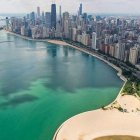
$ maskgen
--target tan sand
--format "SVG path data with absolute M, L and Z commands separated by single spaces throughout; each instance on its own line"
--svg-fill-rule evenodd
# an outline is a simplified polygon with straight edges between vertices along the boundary
M 139 99 L 134 96 L 129 95 L 126 95 L 119 97 L 117 101 L 119 103 L 123 109 L 125 109 L 130 113 L 125 113 L 121 112 L 116 109 L 110 110 L 105 110 L 107 111 L 101 110 L 101 109 L 84 113 L 78 115 L 71 118 L 63 124 L 57 132 L 56 139 L 54 140 L 92 140 L 92 139 L 104 136 L 115 135 L 128 135 L 140 137 L 140 103 Z
M 122 97 L 118 99 L 118 103 L 120 104 L 122 108 L 126 109 L 128 112 L 132 112 L 140 114 L 140 100 L 134 96 L 128 95 L 123 95 L 125 96 L 120 96 Z
M 63 41 L 55 40 L 46 40 L 50 43 L 61 45 L 69 45 L 69 44 Z

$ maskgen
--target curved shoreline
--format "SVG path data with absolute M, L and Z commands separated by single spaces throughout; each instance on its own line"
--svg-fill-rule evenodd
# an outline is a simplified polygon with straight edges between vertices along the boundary
M 77 117 L 82 115 L 80 114 L 84 114 L 89 113 L 94 111 L 98 111 L 102 109 L 100 108 L 101 109 L 97 109 L 90 111 L 88 111 L 78 114 L 74 116 L 73 116 L 61 124 L 54 135 L 53 140 L 56 140 L 56 138 L 59 132 L 64 125 L 68 122 L 70 121 L 68 120 L 72 120 L 70 119 Z M 120 98 L 121 96 L 122 91 L 127 81 L 126 80 L 122 87 L 118 95 L 115 100 L 114 100 L 108 105 L 106 107 L 110 106 L 112 104 Z
M 53 40 L 45 39 L 34 39 L 20 35 L 16 34 L 17 33 L 7 32 L 9 33 L 16 36 L 20 37 L 24 39 L 32 41 L 47 42 L 54 44 L 63 45 L 69 46 L 75 49 L 90 55 L 97 58 L 98 59 L 104 62 L 113 68 L 118 72 L 117 74 L 120 78 L 120 79 L 124 81 L 124 83 L 119 93 L 118 94 L 118 95 L 115 100 L 108 105 L 106 106 L 108 106 L 113 103 L 117 100 L 118 100 L 119 97 L 121 97 L 121 93 L 127 81 L 127 80 L 122 74 L 122 70 L 118 67 L 106 60 L 99 55 L 97 54 L 86 50 L 72 45 L 62 41 Z M 70 118 L 63 123 L 62 124 L 57 130 L 55 134 L 54 135 L 53 140 L 56 140 L 58 134 L 61 129 L 64 125 L 66 123 L 73 118 L 81 115 L 82 114 L 90 112 L 93 112 L 91 111 L 86 111 L 88 112 L 81 113 Z M 97 110 L 93 110 L 93 111 L 97 111 L 102 109 L 98 109 Z
M 114 108 L 113 110 L 106 110 L 99 109 L 85 112 L 74 116 L 65 121 L 57 130 L 53 138 L 53 140 L 61 140 L 63 135 L 63 138 L 68 138 L 74 140 L 78 140 L 76 136 L 78 135 L 79 136 L 78 138 L 82 136 L 84 138 L 81 140 L 89 140 L 101 137 L 115 135 L 120 135 L 124 136 L 126 135 L 139 137 L 140 139 L 140 134 L 138 130 L 140 130 L 140 126 L 139 125 L 140 121 L 139 116 L 140 118 L 140 111 L 138 112 L 137 113 L 132 111 L 132 112 L 127 113 L 121 112 L 118 110 Z M 129 100 L 128 104 L 129 103 L 135 98 L 136 99 L 138 99 L 133 96 L 129 95 L 126 95 L 131 97 L 131 101 Z M 139 103 L 139 108 L 140 106 L 140 101 Z M 96 131 L 91 131 L 91 130 L 95 130 Z M 127 98 L 126 96 L 125 100 Z M 97 130 L 98 128 L 98 132 Z
M 124 83 L 121 89 L 120 88 L 120 93 L 119 91 L 118 95 L 114 101 L 113 101 L 108 105 L 106 107 L 110 106 L 111 104 L 118 100 L 121 96 L 122 91 L 127 81 L 127 80 L 122 74 L 122 70 L 118 67 L 104 59 L 98 55 L 94 53 L 92 53 L 81 48 L 79 48 L 70 44 L 66 43 L 67 45 L 75 49 L 90 55 L 97 58 L 98 59 L 104 62 L 119 72 L 117 74 L 120 78 L 120 79 L 124 81 Z M 59 132 L 63 126 L 64 125 L 66 125 L 64 124 L 70 121 L 68 120 L 70 120 L 74 117 L 80 116 L 81 114 L 90 112 L 95 111 L 102 110 L 100 109 L 95 109 L 97 110 L 88 111 L 78 114 L 70 118 L 61 124 L 60 127 L 59 127 L 54 135 L 53 140 L 56 140 L 57 136 Z M 49 43 L 58 44 L 56 42 L 58 41 L 50 40 L 52 41 L 48 41 Z
M 22 38 L 28 40 L 33 41 L 46 42 L 59 45 L 63 45 L 66 46 L 66 45 L 71 47 L 75 49 L 90 55 L 99 59 L 100 60 L 101 60 L 113 68 L 118 71 L 117 75 L 121 78 L 120 79 L 124 81 L 124 82 L 128 80 L 122 75 L 122 71 L 121 68 L 120 68 L 106 60 L 99 55 L 95 53 L 91 52 L 81 48 L 79 48 L 73 45 L 67 43 L 63 41 L 54 40 L 48 39 L 34 39 L 24 36 L 17 34 L 12 32 L 6 31 L 8 33 Z

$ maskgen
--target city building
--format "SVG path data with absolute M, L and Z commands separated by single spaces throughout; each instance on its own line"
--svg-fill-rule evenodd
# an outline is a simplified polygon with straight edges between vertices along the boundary
M 129 62 L 134 65 L 136 65 L 138 61 L 138 50 L 137 45 L 131 48 L 130 49 Z
M 6 30 L 29 37 L 42 39 L 47 38 L 65 39 L 77 43 L 77 42 L 83 44 L 85 47 L 94 49 L 95 50 L 107 55 L 108 57 L 115 58 L 121 62 L 129 62 L 133 65 L 139 66 L 140 62 L 140 27 L 140 23 L 138 19 L 133 17 L 134 18 L 121 18 L 110 16 L 103 17 L 89 14 L 85 12 L 83 14 L 83 7 L 81 3 L 78 10 L 78 14 L 71 15 L 68 11 L 63 13 L 60 5 L 59 8 L 59 14 L 57 20 L 56 8 L 56 4 L 51 4 L 51 12 L 47 11 L 40 11 L 39 5 L 36 12 L 32 11 L 31 13 L 28 13 L 26 17 L 16 17 L 6 18 Z
M 79 15 L 82 15 L 82 4 L 80 4 L 79 11 Z
M 49 12 L 45 12 L 45 24 L 47 28 L 51 28 L 51 13 Z
M 92 34 L 92 49 L 97 50 L 96 41 L 96 33 L 94 31 Z
M 37 17 L 39 20 L 40 16 L 40 7 L 37 7 Z
M 57 29 L 56 28 L 56 4 L 52 4 L 51 7 L 51 28 Z

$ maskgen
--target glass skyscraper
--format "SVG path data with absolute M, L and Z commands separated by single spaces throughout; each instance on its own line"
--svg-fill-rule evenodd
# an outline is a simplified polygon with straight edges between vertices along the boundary
M 79 11 L 79 15 L 82 15 L 82 4 L 80 4 Z
M 51 28 L 55 28 L 56 30 L 56 4 L 52 4 L 51 7 Z

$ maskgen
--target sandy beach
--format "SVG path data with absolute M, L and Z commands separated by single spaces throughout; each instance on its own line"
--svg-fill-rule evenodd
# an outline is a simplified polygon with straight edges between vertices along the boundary
M 54 138 L 54 140 L 91 140 L 102 136 L 115 135 L 128 135 L 140 137 L 140 111 L 138 111 L 140 108 L 140 102 L 136 97 L 128 95 L 124 95 L 126 96 L 121 96 L 118 101 L 119 104 L 125 109 L 127 109 L 129 113 L 123 113 L 116 109 L 108 110 L 103 110 L 101 109 L 84 113 L 78 115 L 71 118 L 63 124 L 62 125 L 58 130 Z
M 48 38 L 47 42 L 59 45 L 63 45 L 64 46 L 69 45 L 69 44 L 63 41 L 55 40 L 49 40 Z

